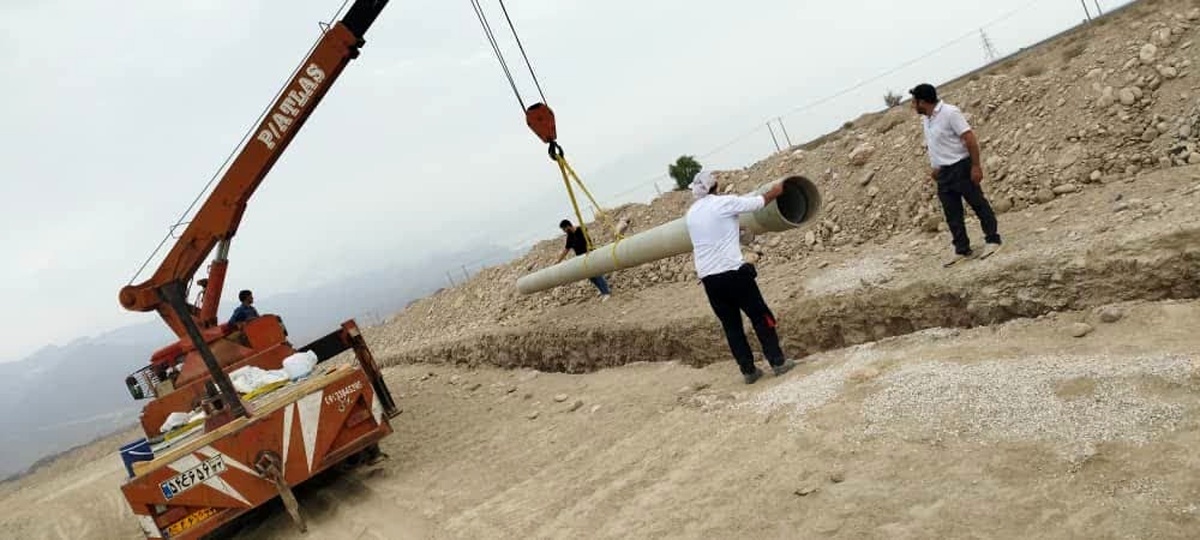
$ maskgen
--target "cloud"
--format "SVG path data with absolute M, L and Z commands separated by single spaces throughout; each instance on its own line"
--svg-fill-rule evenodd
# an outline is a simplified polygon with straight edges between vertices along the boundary
M 341 0 L 201 0 L 153 1 L 47 0 L 0 4 L 0 65 L 7 87 L 0 108 L 6 182 L 0 183 L 0 239 L 18 262 L 0 269 L 5 300 L 23 308 L 0 317 L 12 334 L 0 356 L 143 319 L 120 309 L 115 294 L 244 135 L 318 35 L 317 22 L 328 18 Z M 417 0 L 391 3 L 369 33 L 361 56 L 353 61 L 252 198 L 231 251 L 230 288 L 250 283 L 263 293 L 304 288 L 314 274 L 330 278 L 486 241 L 509 245 L 537 235 L 568 209 L 560 179 L 541 142 L 530 132 L 469 4 Z M 919 13 L 897 2 L 803 4 L 790 0 L 761 0 L 753 4 L 615 0 L 608 2 L 509 0 L 506 4 L 552 107 L 572 164 L 602 203 L 660 173 L 680 153 L 701 154 L 796 105 L 819 98 L 930 49 L 946 39 L 944 33 L 923 31 L 929 26 L 966 29 L 1025 1 L 973 2 L 933 0 Z M 976 42 L 820 107 L 785 118 L 796 142 L 878 105 L 888 86 L 974 67 L 982 58 Z M 1078 5 L 1041 5 L 990 34 L 999 47 L 1011 50 L 1078 21 Z M 494 1 L 486 3 L 525 101 L 540 99 Z M 774 150 L 764 129 L 706 161 L 724 167 L 740 167 Z

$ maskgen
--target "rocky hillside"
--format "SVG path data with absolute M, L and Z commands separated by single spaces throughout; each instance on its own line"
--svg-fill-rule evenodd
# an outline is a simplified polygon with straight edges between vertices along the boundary
M 1001 216 L 1076 197 L 1111 184 L 1132 181 L 1154 171 L 1200 162 L 1200 91 L 1190 69 L 1200 53 L 1194 42 L 1200 34 L 1200 8 L 1194 1 L 1146 0 L 1130 8 L 1098 20 L 939 90 L 944 100 L 962 107 L 980 138 L 984 159 L 985 189 Z M 818 140 L 777 153 L 746 169 L 717 173 L 727 188 L 740 193 L 787 175 L 806 175 L 820 186 L 827 206 L 819 222 L 803 229 L 761 237 L 746 246 L 747 258 L 758 263 L 761 272 L 768 273 L 827 254 L 879 244 L 901 235 L 922 232 L 944 252 L 949 241 L 944 225 L 928 171 L 919 118 L 907 102 L 889 110 L 867 114 Z M 527 296 L 517 293 L 514 282 L 522 275 L 553 263 L 562 246 L 561 237 L 541 242 L 516 262 L 485 270 L 469 282 L 417 302 L 374 333 L 391 356 L 434 344 L 451 345 L 469 337 L 510 335 L 518 329 L 559 326 L 558 309 L 594 301 L 595 291 L 586 281 Z M 689 254 L 614 273 L 609 279 L 617 297 L 634 297 L 667 284 L 684 284 L 695 280 Z M 609 210 L 610 222 L 633 234 L 681 216 L 691 200 L 688 192 L 672 192 L 647 205 L 629 205 Z M 1112 204 L 1123 207 L 1144 203 L 1146 213 L 1163 213 L 1169 202 L 1121 201 Z M 591 224 L 598 245 L 611 241 L 607 222 Z

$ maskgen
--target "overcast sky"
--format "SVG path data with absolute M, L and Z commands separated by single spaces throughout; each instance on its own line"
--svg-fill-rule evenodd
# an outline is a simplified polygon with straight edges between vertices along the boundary
M 0 189 L 0 233 L 8 263 L 0 268 L 5 305 L 0 360 L 14 360 L 44 345 L 155 318 L 122 310 L 116 295 L 241 138 L 318 35 L 318 24 L 342 5 L 340 0 L 195 0 L 103 2 L 91 0 L 42 0 L 28 3 L 0 2 L 0 64 L 5 80 L 0 148 L 5 170 Z M 975 35 L 825 104 L 782 117 L 793 142 L 800 143 L 882 104 L 881 95 L 925 81 L 941 82 L 984 63 L 978 28 L 1018 10 L 985 30 L 1003 55 L 1081 22 L 1084 14 L 1078 0 L 957 0 L 833 2 L 758 0 L 745 2 L 508 0 L 508 8 L 558 119 L 560 139 L 576 169 L 603 204 L 648 200 L 667 163 L 682 153 L 699 154 L 710 168 L 747 166 L 775 150 L 763 122 L 877 76 L 971 32 Z M 234 242 L 223 319 L 228 315 L 236 289 L 251 287 L 262 297 L 482 242 L 516 245 L 557 234 L 555 223 L 570 212 L 557 170 L 527 126 L 467 0 L 393 0 L 369 32 L 363 54 L 351 64 L 254 196 Z M 528 102 L 538 98 L 493 0 L 484 0 Z M 740 135 L 747 135 L 714 155 L 705 155 Z M 1105 11 L 1127 2 L 1099 1 Z

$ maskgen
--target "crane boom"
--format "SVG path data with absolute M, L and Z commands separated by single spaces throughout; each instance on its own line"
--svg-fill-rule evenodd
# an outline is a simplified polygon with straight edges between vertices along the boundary
M 216 317 L 230 246 L 251 197 L 346 66 L 359 55 L 365 34 L 389 0 L 354 0 L 339 22 L 329 24 L 256 126 L 156 270 L 147 280 L 121 288 L 119 301 L 129 311 L 157 311 L 178 339 L 152 353 L 150 363 L 124 380 L 134 400 L 149 399 L 138 417 L 146 437 L 121 449 L 129 477 L 120 487 L 147 539 L 194 540 L 215 531 L 275 497 L 280 497 L 303 533 L 306 525 L 290 488 L 340 464 L 382 457 L 377 444 L 394 431 L 388 421 L 400 413 L 360 329 L 353 320 L 344 321 L 340 328 L 298 349 L 291 344 L 282 317 L 268 312 L 236 324 L 218 325 Z M 232 376 L 250 369 L 285 374 L 281 385 L 259 386 L 242 394 Z M 208 256 L 214 255 L 205 279 L 197 281 L 204 293 L 195 305 L 189 304 L 187 286 Z M 356 362 L 323 366 L 319 364 L 352 350 Z M 308 365 L 306 376 L 297 378 L 291 368 Z M 181 413 L 190 420 L 182 426 L 169 427 Z
M 130 311 L 157 311 L 179 338 L 190 337 L 183 316 L 203 326 L 215 324 L 216 307 L 224 277 L 224 252 L 230 239 L 235 235 L 249 199 L 287 147 L 350 60 L 357 57 L 366 32 L 389 0 L 356 0 L 342 18 L 328 29 L 274 103 L 207 199 L 151 277 L 142 282 L 123 287 L 118 295 L 121 305 Z M 188 304 L 186 316 L 171 306 L 163 293 L 168 289 L 183 289 L 217 246 L 224 242 L 205 290 L 203 310 Z

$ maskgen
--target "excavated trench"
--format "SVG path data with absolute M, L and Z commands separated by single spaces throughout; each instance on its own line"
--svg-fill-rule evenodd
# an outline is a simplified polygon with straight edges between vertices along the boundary
M 1067 252 L 1028 253 L 994 266 L 990 272 L 964 272 L 947 281 L 943 275 L 910 278 L 885 288 L 873 287 L 839 295 L 803 296 L 775 301 L 785 353 L 797 357 L 937 327 L 968 328 L 997 324 L 1020 318 L 1033 318 L 1053 312 L 1080 311 L 1118 302 L 1200 298 L 1200 228 L 1191 227 L 1156 236 L 1128 240 L 1116 245 L 1096 245 Z M 425 347 L 385 359 L 385 363 L 450 363 L 467 366 L 490 365 L 505 368 L 530 368 L 551 372 L 582 373 L 636 362 L 677 360 L 697 367 L 731 358 L 717 321 L 706 313 L 698 316 L 662 321 L 650 327 L 629 325 L 582 329 L 560 326 L 482 335 L 447 345 Z

